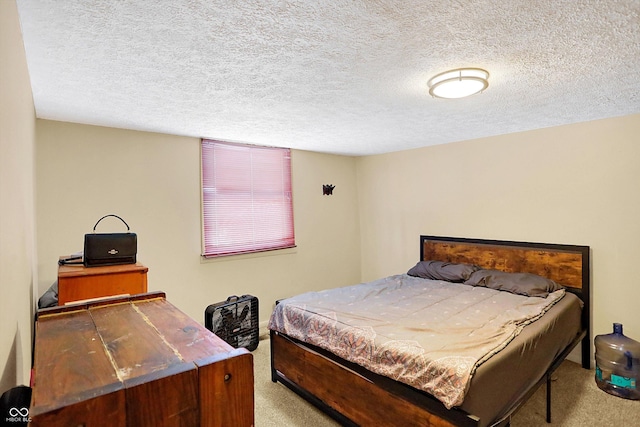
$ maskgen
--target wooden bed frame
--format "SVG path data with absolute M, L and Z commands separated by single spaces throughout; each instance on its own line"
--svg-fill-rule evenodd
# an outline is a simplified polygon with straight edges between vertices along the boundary
M 306 344 L 280 333 L 271 331 L 271 360 L 272 382 L 279 381 L 345 426 L 375 425 L 430 426 L 436 427 L 453 426 L 480 426 L 479 418 L 458 408 L 446 409 L 443 404 L 429 394 L 369 371 L 317 347 Z M 529 272 L 549 278 L 563 285 L 568 291 L 577 295 L 584 303 L 581 321 L 582 329 L 567 348 L 553 361 L 542 378 L 527 393 L 500 425 L 508 425 L 512 414 L 546 381 L 547 387 L 547 422 L 550 422 L 551 375 L 578 343 L 582 343 L 582 367 L 590 370 L 591 359 L 590 306 L 590 250 L 588 246 L 565 245 L 431 236 L 420 236 L 420 259 L 474 264 L 482 267 L 511 272 Z

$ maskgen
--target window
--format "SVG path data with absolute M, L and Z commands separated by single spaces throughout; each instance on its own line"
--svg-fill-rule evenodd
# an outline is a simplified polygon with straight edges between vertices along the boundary
M 234 144 L 203 139 L 201 147 L 202 175 L 203 223 L 204 257 L 213 257 L 295 247 L 292 200 L 290 149 L 285 149 Z

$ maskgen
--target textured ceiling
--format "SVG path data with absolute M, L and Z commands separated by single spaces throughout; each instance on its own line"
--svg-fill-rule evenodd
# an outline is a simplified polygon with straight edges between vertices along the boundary
M 423 1 L 381 0 L 259 0 L 255 1 L 169 0 L 17 0 L 37 116 L 47 119 L 351 155 L 374 154 L 623 115 L 640 113 L 640 0 L 508 0 Z M 429 97 L 426 82 L 433 74 L 463 66 L 481 67 L 491 72 L 486 92 L 456 101 Z

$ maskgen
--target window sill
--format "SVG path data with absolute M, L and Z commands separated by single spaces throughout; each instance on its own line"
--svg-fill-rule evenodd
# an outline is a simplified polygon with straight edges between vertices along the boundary
M 200 258 L 200 263 L 203 264 L 223 262 L 230 261 L 237 261 L 246 259 L 268 257 L 272 256 L 276 256 L 289 255 L 297 253 L 297 245 L 289 248 L 277 249 L 265 251 L 242 254 L 226 255 L 214 257 L 206 257 L 202 254 Z

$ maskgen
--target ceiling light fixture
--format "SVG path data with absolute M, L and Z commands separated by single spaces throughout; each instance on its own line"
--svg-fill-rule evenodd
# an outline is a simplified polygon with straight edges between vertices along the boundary
M 484 91 L 488 86 L 488 80 L 489 74 L 486 70 L 478 68 L 459 68 L 437 74 L 428 81 L 429 90 L 429 94 L 434 97 L 451 99 L 456 98 L 462 98 Z

